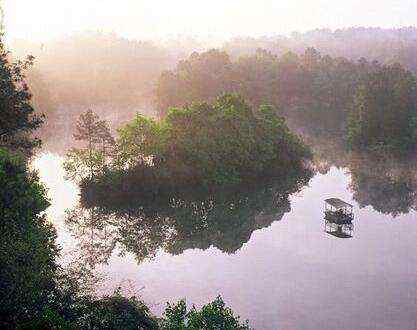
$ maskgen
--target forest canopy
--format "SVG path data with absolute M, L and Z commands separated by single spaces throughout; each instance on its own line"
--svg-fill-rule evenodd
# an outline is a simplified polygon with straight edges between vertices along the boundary
M 234 61 L 223 51 L 213 50 L 203 53 L 194 53 L 186 60 L 179 62 L 175 69 L 163 73 L 160 77 L 157 88 L 157 97 L 158 109 L 161 116 L 165 115 L 168 108 L 182 106 L 198 101 L 209 101 L 218 96 L 219 92 L 237 92 L 247 99 L 251 105 L 258 106 L 263 103 L 272 104 L 289 117 L 303 119 L 303 123 L 309 123 L 312 119 L 316 125 L 324 125 L 328 122 L 338 123 L 347 118 L 347 106 L 351 101 L 357 85 L 368 73 L 377 69 L 381 65 L 362 59 L 357 62 L 352 62 L 344 58 L 335 58 L 319 53 L 315 48 L 310 48 L 300 55 L 292 52 L 288 52 L 279 57 L 268 51 L 259 49 L 252 55 L 243 56 Z
M 401 151 L 405 153 L 410 153 L 417 150 L 417 88 L 415 76 L 410 73 L 398 65 L 384 66 L 376 71 L 368 75 L 358 87 L 356 93 L 352 109 L 349 120 L 349 127 L 348 136 L 351 148 L 367 149 L 373 149 L 384 148 L 390 151 Z
M 263 105 L 256 110 L 249 106 L 242 97 L 234 94 L 224 94 L 211 103 L 195 103 L 187 107 L 171 109 L 165 119 L 158 121 L 138 115 L 132 122 L 119 129 L 119 136 L 116 141 L 114 155 L 111 159 L 112 171 L 104 171 L 104 177 L 119 177 L 118 173 L 129 178 L 128 182 L 135 182 L 144 187 L 148 185 L 158 190 L 158 185 L 166 186 L 199 185 L 217 186 L 238 184 L 266 176 L 286 175 L 304 169 L 311 156 L 310 151 L 298 136 L 290 131 L 283 118 L 277 116 L 272 107 Z M 78 169 L 89 166 L 83 161 L 76 165 L 77 160 L 69 156 L 67 161 L 70 177 L 72 169 Z M 94 152 L 100 152 L 99 145 Z
M 162 74 L 159 80 L 157 91 L 158 108 L 161 117 L 166 116 L 166 109 L 173 106 L 184 106 L 200 100 L 212 101 L 220 90 L 239 93 L 245 97 L 251 105 L 258 106 L 264 103 L 274 105 L 279 114 L 285 117 L 291 126 L 305 132 L 325 132 L 330 133 L 345 141 L 346 147 L 376 150 L 378 145 L 390 146 L 391 151 L 411 153 L 417 144 L 416 121 L 417 102 L 415 97 L 416 83 L 415 76 L 399 64 L 383 65 L 377 62 L 369 62 L 363 58 L 356 62 L 322 55 L 313 48 L 309 48 L 301 55 L 289 52 L 279 57 L 264 50 L 257 50 L 253 55 L 241 57 L 233 62 L 225 52 L 213 50 L 201 54 L 193 53 L 188 60 L 181 61 L 175 69 Z

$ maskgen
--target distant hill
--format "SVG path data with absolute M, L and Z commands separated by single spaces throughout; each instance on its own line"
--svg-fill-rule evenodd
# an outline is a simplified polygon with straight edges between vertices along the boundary
M 351 28 L 334 30 L 326 29 L 319 29 L 301 33 L 294 32 L 289 36 L 262 37 L 260 38 L 235 38 L 225 43 L 223 47 L 229 54 L 236 57 L 250 53 L 253 53 L 259 48 L 265 49 L 277 55 L 281 55 L 288 51 L 293 51 L 297 53 L 303 53 L 308 47 L 313 47 L 321 53 L 335 57 L 341 56 L 353 60 L 357 60 L 362 57 L 370 61 L 376 60 L 385 64 L 390 64 L 394 62 L 398 62 L 415 73 L 417 73 L 417 27 L 406 27 L 395 29 L 372 28 L 360 27 L 353 27 Z

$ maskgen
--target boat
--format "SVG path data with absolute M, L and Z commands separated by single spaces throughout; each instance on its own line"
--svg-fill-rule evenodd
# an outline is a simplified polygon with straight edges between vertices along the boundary
M 325 200 L 325 209 L 324 213 L 325 223 L 325 232 L 333 236 L 340 238 L 351 238 L 354 228 L 353 219 L 354 221 L 353 205 L 350 204 L 338 198 L 330 198 Z

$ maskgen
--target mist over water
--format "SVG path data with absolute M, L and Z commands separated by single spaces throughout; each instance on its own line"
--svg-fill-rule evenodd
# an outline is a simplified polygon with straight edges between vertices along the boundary
M 417 128 L 417 119 L 414 115 L 417 66 L 417 27 L 410 26 L 416 21 L 417 3 L 404 0 L 400 5 L 391 1 L 286 1 L 218 1 L 203 3 L 185 0 L 173 2 L 119 1 L 75 1 L 71 4 L 47 0 L 35 2 L 5 0 L 5 29 L 12 60 L 22 59 L 31 54 L 36 59 L 25 75 L 36 112 L 45 114 L 45 124 L 33 134 L 44 142 L 30 163 L 47 189 L 51 205 L 45 213 L 57 231 L 61 264 L 89 267 L 104 278 L 96 287 L 98 295 L 110 294 L 119 286 L 126 295 L 139 295 L 156 315 L 162 315 L 166 304 L 186 297 L 188 305 L 202 306 L 221 295 L 228 306 L 256 329 L 417 329 L 417 164 L 413 148 L 407 157 L 396 157 L 395 148 L 401 149 L 405 141 L 412 144 L 416 136 L 407 133 Z M 164 129 L 173 123 L 165 120 L 170 108 L 208 110 L 222 93 L 241 94 L 253 122 L 261 116 L 263 106 L 267 106 L 291 133 L 296 132 L 312 151 L 311 159 L 300 161 L 306 167 L 302 173 L 257 179 L 236 188 L 204 189 L 203 184 L 163 191 L 139 185 L 147 178 L 144 156 L 133 149 L 145 141 L 147 124 L 173 155 L 171 167 L 191 178 L 191 166 L 181 168 L 181 152 L 190 151 L 165 142 Z M 73 136 L 78 119 L 90 109 L 109 125 L 109 134 L 117 139 L 125 131 L 126 140 L 134 146 L 123 169 L 129 169 L 128 161 L 141 160 L 118 186 L 109 179 L 100 189 L 98 178 L 90 187 L 68 179 L 64 167 L 65 157 L 72 148 L 83 148 L 83 141 L 76 141 Z M 190 111 L 176 122 L 187 138 L 196 136 L 205 129 L 201 145 L 201 159 L 224 159 L 212 156 L 217 150 L 209 148 L 215 131 L 221 142 L 236 139 L 236 150 L 248 136 L 235 134 L 238 120 L 213 131 L 206 129 L 228 120 L 227 116 L 206 123 L 203 115 L 192 122 Z M 326 233 L 324 200 L 337 197 L 353 205 L 352 238 L 339 238 Z M 350 147 L 353 132 L 370 144 L 370 150 Z M 147 160 L 151 165 L 166 160 L 153 154 Z M 367 107 L 370 114 L 360 113 L 355 119 L 353 110 Z M 254 147 L 259 156 L 266 154 L 266 149 Z M 177 131 L 168 136 L 173 140 L 181 134 Z M 282 159 L 291 158 L 283 147 Z M 355 131 L 354 120 L 364 125 Z M 170 169 L 163 168 L 151 180 Z M 236 174 L 229 171 L 225 181 Z
M 165 302 L 187 297 L 187 303 L 201 305 L 221 294 L 230 306 L 257 329 L 298 328 L 319 329 L 326 328 L 330 322 L 343 328 L 368 329 L 376 325 L 380 329 L 413 329 L 416 323 L 415 306 L 417 269 L 413 266 L 417 263 L 415 239 L 417 234 L 415 190 L 410 192 L 414 198 L 414 209 L 397 215 L 395 206 L 383 213 L 377 211 L 370 205 L 359 206 L 356 197 L 373 191 L 353 191 L 351 170 L 347 167 L 343 168 L 330 167 L 326 174 L 316 174 L 307 186 L 289 196 L 288 204 L 280 211 L 273 212 L 267 222 L 261 221 L 263 211 L 256 216 L 258 224 L 249 231 L 247 236 L 240 237 L 235 230 L 229 233 L 216 234 L 217 229 L 211 225 L 202 237 L 195 236 L 197 246 L 187 244 L 176 253 L 168 252 L 164 244 L 157 246 L 154 255 L 144 259 L 138 255 L 142 245 L 149 247 L 154 235 L 160 235 L 163 227 L 156 216 L 155 228 L 149 227 L 136 239 L 146 221 L 140 207 L 141 200 L 127 202 L 132 205 L 120 209 L 119 201 L 106 207 L 114 210 L 107 213 L 106 208 L 94 208 L 77 213 L 75 220 L 86 231 L 82 236 L 75 226 L 66 224 L 69 210 L 76 210 L 80 208 L 77 186 L 63 179 L 62 158 L 54 154 L 44 152 L 34 163 L 53 200 L 48 214 L 58 229 L 58 240 L 64 249 L 63 257 L 75 251 L 88 260 L 91 256 L 98 263 L 97 268 L 107 276 L 100 290 L 108 292 L 121 285 L 126 293 L 139 293 L 157 314 L 162 312 Z M 353 204 L 355 217 L 353 237 L 349 239 L 338 239 L 324 232 L 324 199 L 335 196 Z M 244 222 L 247 215 L 251 220 L 254 203 L 242 210 L 234 221 Z M 238 248 L 228 251 L 220 247 L 224 239 Z M 372 200 L 387 205 L 388 201 L 401 197 L 392 192 L 392 196 L 386 196 L 387 201 Z M 229 223 L 233 213 L 223 215 L 218 221 Z M 166 204 L 152 206 L 156 212 L 164 212 Z M 169 213 L 179 221 L 186 215 L 182 211 L 176 215 Z M 198 246 L 203 239 L 209 239 L 208 245 Z M 178 243 L 184 246 L 184 240 L 193 239 L 185 236 Z M 114 237 L 118 243 L 112 248 L 110 242 Z M 126 228 L 118 231 L 118 222 Z M 400 175 L 397 180 L 409 180 Z M 411 175 L 417 175 L 415 166 Z M 133 251 L 127 244 L 134 244 Z M 107 262 L 100 266 L 100 259 Z M 369 164 L 364 163 L 362 170 Z M 87 217 L 85 223 L 82 214 Z M 128 240 L 125 235 L 132 235 Z M 89 217 L 96 212 L 94 218 Z

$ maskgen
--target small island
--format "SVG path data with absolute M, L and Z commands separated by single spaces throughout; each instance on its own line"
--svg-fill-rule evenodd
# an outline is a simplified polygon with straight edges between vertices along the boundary
M 87 142 L 85 148 L 73 149 L 69 152 L 65 166 L 69 176 L 80 180 L 82 189 L 93 185 L 95 192 L 131 192 L 149 194 L 158 194 L 182 188 L 203 187 L 210 189 L 223 188 L 257 181 L 265 178 L 297 176 L 308 169 L 312 154 L 302 140 L 287 127 L 285 120 L 277 115 L 273 107 L 264 105 L 255 110 L 241 97 L 235 94 L 224 94 L 211 103 L 205 102 L 197 103 L 181 108 L 172 108 L 164 119 L 158 121 L 138 115 L 129 123 L 118 130 L 118 138 L 113 142 L 105 123 L 90 111 L 80 117 L 75 135 L 76 139 Z

